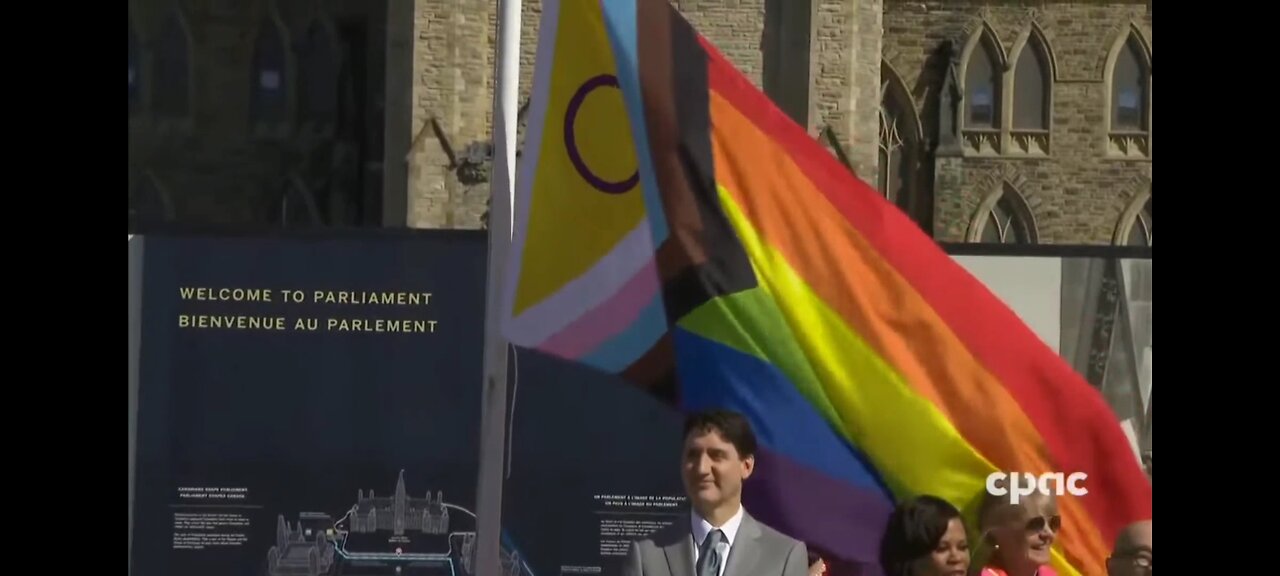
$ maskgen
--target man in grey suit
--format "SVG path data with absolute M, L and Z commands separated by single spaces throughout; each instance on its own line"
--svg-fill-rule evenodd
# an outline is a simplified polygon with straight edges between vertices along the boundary
M 733 411 L 714 410 L 691 415 L 685 422 L 682 473 L 685 490 L 691 505 L 689 516 L 645 539 L 633 543 L 622 572 L 626 576 L 807 576 L 808 555 L 805 545 L 757 521 L 747 513 L 741 503 L 743 482 L 753 473 L 756 438 L 746 418 Z

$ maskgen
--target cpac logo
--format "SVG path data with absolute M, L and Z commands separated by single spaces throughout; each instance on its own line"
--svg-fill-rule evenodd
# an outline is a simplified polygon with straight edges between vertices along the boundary
M 996 496 L 1010 496 L 1010 504 L 1018 504 L 1020 500 L 1035 493 L 1059 496 L 1069 493 L 1076 496 L 1088 495 L 1088 489 L 1081 485 L 1087 478 L 1087 474 L 1078 472 L 1068 475 L 1058 472 L 1039 475 L 1015 472 L 1011 473 L 995 472 L 988 476 L 986 482 L 987 493 Z

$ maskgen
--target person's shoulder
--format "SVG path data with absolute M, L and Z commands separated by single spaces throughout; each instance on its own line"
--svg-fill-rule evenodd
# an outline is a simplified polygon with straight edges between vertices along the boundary
M 631 540 L 622 572 L 623 576 L 643 576 L 650 573 L 652 566 L 662 565 L 665 550 L 679 543 L 680 537 L 689 538 L 687 524 L 676 523 L 660 529 L 648 535 Z
M 783 533 L 775 529 L 764 522 L 752 517 L 748 516 L 755 525 L 759 528 L 761 538 L 780 543 L 784 543 L 791 547 L 804 544 L 802 542 Z
M 757 521 L 761 533 L 761 537 L 777 541 L 784 541 L 790 544 L 798 544 L 800 541 L 781 532 L 762 522 Z

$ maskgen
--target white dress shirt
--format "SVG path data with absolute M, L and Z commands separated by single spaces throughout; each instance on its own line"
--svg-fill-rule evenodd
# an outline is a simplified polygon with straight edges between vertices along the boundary
M 695 511 L 690 512 L 691 529 L 694 540 L 694 564 L 696 568 L 702 544 L 710 532 L 718 528 L 724 535 L 724 540 L 717 546 L 717 550 L 720 555 L 721 561 L 719 568 L 719 576 L 723 576 L 727 563 L 728 556 L 736 537 L 744 515 L 744 508 L 740 505 L 736 513 L 720 527 L 713 526 Z

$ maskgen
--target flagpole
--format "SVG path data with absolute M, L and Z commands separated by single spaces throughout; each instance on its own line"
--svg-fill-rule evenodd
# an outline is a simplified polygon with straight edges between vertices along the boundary
M 519 66 L 522 0 L 499 0 L 499 7 L 493 117 L 493 142 L 488 229 L 488 270 L 486 291 L 484 368 L 476 516 L 475 574 L 479 576 L 500 576 L 501 526 L 506 432 L 508 343 L 501 330 L 503 282 L 513 225 L 514 184 L 517 131 Z

